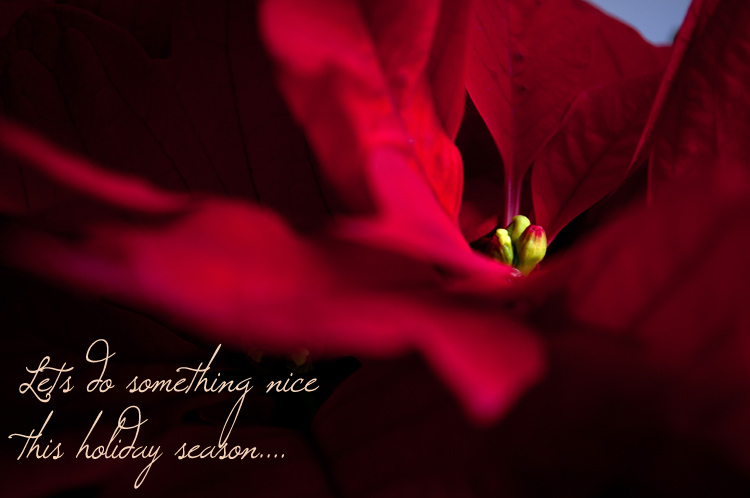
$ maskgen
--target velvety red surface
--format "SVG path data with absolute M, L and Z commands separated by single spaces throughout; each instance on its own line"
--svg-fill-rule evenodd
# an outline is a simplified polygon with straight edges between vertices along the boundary
M 2 3 L 0 170 L 3 354 L 3 398 L 12 408 L 1 419 L 6 433 L 34 428 L 55 408 L 55 437 L 77 443 L 100 408 L 117 413 L 135 401 L 122 393 L 96 398 L 81 389 L 51 407 L 17 393 L 24 369 L 46 354 L 76 362 L 92 341 L 105 336 L 120 352 L 112 366 L 123 382 L 144 370 L 169 376 L 176 367 L 207 360 L 218 342 L 224 346 L 216 368 L 265 378 L 288 370 L 282 359 L 270 371 L 247 356 L 258 349 L 281 358 L 306 348 L 324 388 L 317 396 L 275 396 L 253 391 L 232 437 L 286 452 L 284 460 L 179 462 L 169 453 L 156 463 L 141 489 L 132 491 L 138 462 L 17 459 L 19 441 L 11 440 L 3 447 L 3 488 L 8 496 L 100 495 L 193 496 L 247 492 L 257 496 L 592 496 L 746 496 L 750 489 L 750 322 L 746 292 L 750 271 L 744 257 L 750 236 L 747 134 L 750 123 L 750 6 L 739 0 L 694 1 L 673 48 L 651 46 L 632 30 L 579 0 L 438 0 L 90 1 Z M 176 398 L 157 394 L 137 399 L 151 419 L 143 440 L 171 448 L 188 439 L 214 444 L 229 405 L 217 394 Z M 525 214 L 548 231 L 549 256 L 528 278 L 473 251 L 468 245 L 514 214 Z M 356 372 L 347 359 L 353 355 L 362 365 Z

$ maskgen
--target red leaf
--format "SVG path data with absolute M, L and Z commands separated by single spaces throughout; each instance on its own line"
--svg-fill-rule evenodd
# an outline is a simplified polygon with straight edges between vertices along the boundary
M 67 243 L 50 235 L 17 229 L 7 231 L 6 261 L 52 280 L 106 296 L 108 300 L 133 305 L 154 314 L 173 327 L 196 332 L 212 341 L 229 343 L 245 351 L 255 347 L 284 352 L 307 348 L 318 354 L 390 355 L 412 348 L 422 351 L 478 418 L 491 418 L 508 407 L 519 393 L 536 377 L 540 368 L 539 352 L 533 338 L 492 308 L 491 303 L 472 303 L 458 294 L 440 292 L 438 273 L 428 264 L 354 245 L 317 243 L 298 238 L 275 216 L 242 206 L 213 201 L 196 207 L 196 212 L 167 226 L 145 227 L 111 224 L 86 230 L 86 243 Z
M 503 158 L 505 169 L 505 217 L 507 221 L 518 212 L 521 184 L 538 151 L 558 128 L 569 107 L 579 94 L 591 87 L 621 79 L 646 75 L 662 68 L 666 49 L 657 48 L 644 41 L 635 31 L 580 0 L 564 0 L 544 3 L 531 0 L 480 0 L 477 5 L 475 22 L 472 26 L 467 86 L 472 99 L 487 123 Z
M 560 129 L 542 149 L 534 162 L 531 179 L 531 190 L 533 195 L 535 223 L 544 227 L 550 242 L 564 226 L 622 184 L 628 170 L 632 156 L 648 117 L 649 110 L 660 81 L 661 72 L 649 76 L 619 81 L 590 89 L 577 97 L 567 114 Z
M 716 492 L 728 497 L 744 497 L 750 488 L 750 477 L 725 460 L 725 455 L 711 451 L 696 435 L 681 432 L 673 420 L 664 417 L 664 408 L 694 414 L 695 407 L 685 397 L 669 395 L 676 391 L 687 394 L 694 385 L 664 372 L 642 358 L 638 351 L 622 343 L 574 329 L 561 330 L 547 342 L 552 366 L 550 376 L 525 395 L 515 408 L 494 426 L 480 430 L 466 423 L 452 400 L 416 360 L 368 364 L 346 380 L 317 413 L 313 426 L 315 437 L 337 483 L 345 496 L 554 497 L 563 489 L 571 496 L 591 498 L 623 493 L 639 496 L 709 496 Z M 720 377 L 711 380 L 714 389 L 723 390 Z M 706 409 L 716 398 L 703 400 Z
M 443 0 L 440 12 L 440 18 L 437 26 L 430 56 L 426 70 L 431 85 L 437 111 L 449 138 L 455 139 L 462 120 L 466 98 L 465 82 L 466 74 L 466 60 L 468 52 L 468 30 L 472 3 L 452 0 Z
M 388 164 L 371 164 L 376 154 L 397 154 L 431 186 L 443 209 L 456 221 L 462 186 L 461 159 L 452 142 L 463 101 L 462 70 L 451 66 L 461 60 L 462 30 L 455 22 L 464 19 L 465 3 L 413 0 L 406 2 L 366 2 L 360 5 L 342 0 L 330 0 L 324 3 L 299 0 L 263 2 L 262 16 L 265 38 L 279 67 L 281 85 L 295 115 L 305 128 L 326 173 L 350 203 L 377 207 L 389 198 L 370 198 L 369 183 L 372 169 Z M 442 61 L 442 51 L 446 52 L 446 61 Z M 447 71 L 457 71 L 446 78 Z
M 694 0 L 691 4 L 680 28 L 674 39 L 672 52 L 653 106 L 646 126 L 633 159 L 633 166 L 637 166 L 646 161 L 648 153 L 646 145 L 650 145 L 655 125 L 665 103 L 666 98 L 674 85 L 675 77 L 681 65 L 690 46 L 691 40 L 695 33 L 701 33 L 716 7 L 721 0 Z
M 750 154 L 744 144 L 750 131 L 750 98 L 745 85 L 750 79 L 750 5 L 738 0 L 708 0 L 694 2 L 676 40 L 676 50 L 661 88 L 635 163 L 650 155 L 650 186 L 657 194 L 668 183 L 689 178 L 709 179 L 720 174 L 725 175 L 738 186 L 748 184 L 746 175 Z
M 750 345 L 747 335 L 750 319 L 744 289 L 750 276 L 750 266 L 731 263 L 742 257 L 738 249 L 750 243 L 750 204 L 745 196 L 734 193 L 732 184 L 722 192 L 712 192 L 699 184 L 695 189 L 665 195 L 654 208 L 637 210 L 610 226 L 587 244 L 581 245 L 537 280 L 531 279 L 527 289 L 515 288 L 534 303 L 529 319 L 547 328 L 586 332 L 590 336 L 603 336 L 617 347 L 626 348 L 674 386 L 659 396 L 659 408 L 674 432 L 714 446 L 750 471 L 750 451 L 745 443 L 750 437 L 749 427 L 744 421 L 750 411 L 750 377 L 746 376 Z
M 133 211 L 154 214 L 174 213 L 183 210 L 187 205 L 188 198 L 178 194 L 160 192 L 139 178 L 113 177 L 82 159 L 66 155 L 59 149 L 27 132 L 0 121 L 0 143 L 6 150 L 23 155 L 59 186 L 64 186 L 75 190 L 79 193 L 105 203 Z
M 492 418 L 510 405 L 515 397 L 536 377 L 540 368 L 539 352 L 533 338 L 524 334 L 523 328 L 508 321 L 488 303 L 472 304 L 458 294 L 443 294 L 436 286 L 440 278 L 430 265 L 348 244 L 322 245 L 296 238 L 276 217 L 240 206 L 213 202 L 197 207 L 196 213 L 167 227 L 147 228 L 123 226 L 96 227 L 86 232 L 87 244 L 70 244 L 44 234 L 15 230 L 5 233 L 10 242 L 4 255 L 7 261 L 44 277 L 106 296 L 108 300 L 146 309 L 173 327 L 194 331 L 212 341 L 225 342 L 246 350 L 256 347 L 287 353 L 306 347 L 318 354 L 392 355 L 413 347 L 423 352 L 478 418 Z
M 496 453 L 486 453 L 480 444 L 486 435 L 467 423 L 457 406 L 418 360 L 410 358 L 384 363 L 372 363 L 364 366 L 340 386 L 318 412 L 313 425 L 314 435 L 344 496 L 371 497 L 379 496 L 390 497 L 424 496 L 435 497 L 502 496 L 488 492 L 485 486 L 497 476 Z

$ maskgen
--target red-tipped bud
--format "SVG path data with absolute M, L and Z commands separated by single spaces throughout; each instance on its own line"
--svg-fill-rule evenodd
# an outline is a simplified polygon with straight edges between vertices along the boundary
M 544 257 L 546 253 L 547 245 L 546 233 L 542 227 L 535 225 L 530 225 L 524 231 L 518 240 L 516 245 L 517 253 L 517 268 L 524 275 L 528 275 Z

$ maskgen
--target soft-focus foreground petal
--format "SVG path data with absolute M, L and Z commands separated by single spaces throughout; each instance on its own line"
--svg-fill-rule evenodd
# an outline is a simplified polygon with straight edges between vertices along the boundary
M 420 370 L 389 365 L 355 374 L 318 417 L 317 427 L 324 446 L 351 496 L 446 496 L 487 497 L 506 496 L 536 498 L 555 496 L 563 489 L 571 496 L 590 498 L 606 496 L 681 496 L 698 498 L 716 493 L 728 497 L 744 497 L 750 489 L 749 475 L 689 436 L 675 435 L 644 402 L 658 397 L 660 388 L 649 385 L 654 371 L 633 369 L 638 363 L 634 357 L 608 345 L 590 344 L 572 337 L 550 345 L 554 366 L 553 375 L 529 393 L 499 425 L 487 431 L 478 431 L 462 422 L 454 405 Z M 364 466 L 376 470 L 349 483 L 345 476 Z M 413 389 L 425 393 L 421 403 L 401 403 Z M 405 407 L 392 417 L 388 406 Z M 357 416 L 343 417 L 346 412 Z M 395 369 L 398 375 L 387 375 Z
M 369 187 L 372 174 L 386 174 L 377 169 L 397 169 L 405 166 L 418 173 L 430 186 L 448 216 L 456 223 L 462 190 L 462 168 L 460 156 L 453 143 L 464 100 L 462 59 L 466 31 L 460 25 L 466 22 L 469 2 L 420 0 L 375 2 L 283 0 L 262 2 L 261 23 L 265 40 L 279 70 L 279 81 L 292 111 L 304 127 L 326 175 L 350 202 L 371 203 L 377 210 L 391 201 L 389 191 L 373 193 Z M 386 156 L 400 157 L 395 164 L 378 160 Z
M 498 199 L 498 211 L 504 209 L 506 224 L 519 210 L 522 183 L 538 151 L 558 128 L 571 105 L 584 90 L 622 79 L 644 76 L 663 68 L 668 49 L 655 47 L 642 39 L 635 31 L 580 0 L 541 2 L 530 0 L 479 0 L 471 27 L 471 49 L 468 64 L 467 86 L 472 99 L 486 122 L 502 155 L 505 171 L 505 200 Z
M 256 2 L 237 0 L 219 3 L 205 0 L 179 2 L 101 1 L 71 0 L 77 6 L 53 5 L 31 10 L 17 22 L 0 49 L 0 98 L 5 115 L 38 131 L 61 146 L 114 169 L 138 175 L 163 188 L 212 193 L 255 200 L 279 212 L 298 227 L 310 227 L 330 219 L 331 213 L 352 208 L 338 205 L 320 181 L 302 132 L 291 118 L 274 84 L 269 61 L 257 35 Z M 54 192 L 31 170 L 18 167 L 0 169 L 0 190 L 18 206 L 34 210 L 54 199 Z
M 506 417 L 492 428 L 477 429 L 464 421 L 457 405 L 416 358 L 366 365 L 347 380 L 318 412 L 313 427 L 324 460 L 328 462 L 344 496 L 371 497 L 406 497 L 410 496 L 547 498 L 560 495 L 593 498 L 616 496 L 681 496 L 693 498 L 716 495 L 729 498 L 743 498 L 750 490 L 750 473 L 688 431 L 681 431 L 661 413 L 660 399 L 669 389 L 688 390 L 693 386 L 686 379 L 672 378 L 642 360 L 636 351 L 574 330 L 550 340 L 551 373 L 541 384 L 529 391 Z M 673 410 L 694 413 L 696 407 L 688 400 L 672 399 L 667 403 Z M 721 378 L 714 379 L 712 386 L 721 388 Z M 703 408 L 708 408 L 712 400 L 702 399 Z
M 655 196 L 671 182 L 699 179 L 706 180 L 711 176 L 725 175 L 740 188 L 747 188 L 742 172 L 747 171 L 750 153 L 745 145 L 750 129 L 750 98 L 746 88 L 750 80 L 750 4 L 737 0 L 699 0 L 694 2 L 675 41 L 675 49 L 636 157 L 634 168 L 644 159 L 649 159 L 650 189 Z
M 711 445 L 750 472 L 750 423 L 750 378 L 747 367 L 750 356 L 750 319 L 745 288 L 750 277 L 750 267 L 742 262 L 742 248 L 750 244 L 750 204 L 746 196 L 733 191 L 736 186 L 730 183 L 711 187 L 702 184 L 678 195 L 673 190 L 650 209 L 642 209 L 613 224 L 588 243 L 580 246 L 557 266 L 548 266 L 546 275 L 516 290 L 534 302 L 529 320 L 544 328 L 586 332 L 593 342 L 604 341 L 631 354 L 663 377 L 656 407 L 673 431 Z
M 164 323 L 194 332 L 211 341 L 229 343 L 241 349 L 261 348 L 290 353 L 304 347 L 320 354 L 390 355 L 412 349 L 421 351 L 478 420 L 491 419 L 509 407 L 515 398 L 541 374 L 541 354 L 537 340 L 487 300 L 475 299 L 471 274 L 457 274 L 424 260 L 335 238 L 315 239 L 298 236 L 277 214 L 244 203 L 206 199 L 171 217 L 141 221 L 124 217 L 70 224 L 62 235 L 58 230 L 46 231 L 12 222 L 6 224 L 3 257 L 9 263 L 55 281 L 154 313 Z M 38 159 L 23 147 L 30 141 L 5 142 L 27 160 Z M 107 184 L 128 181 L 116 173 L 98 171 L 98 178 Z M 130 182 L 140 198 L 155 190 Z M 64 157 L 67 169 L 74 170 L 81 165 Z M 480 286 L 486 285 L 486 278 L 477 278 Z M 73 179 L 91 177 L 73 173 Z M 500 280 L 494 288 L 508 284 Z M 111 203 L 104 195 L 101 204 Z
M 262 24 L 269 49 L 279 67 L 280 82 L 292 110 L 303 125 L 321 161 L 324 174 L 353 202 L 372 202 L 376 215 L 342 222 L 340 232 L 368 244 L 389 248 L 475 275 L 508 276 L 508 269 L 474 256 L 456 226 L 462 183 L 461 160 L 450 138 L 456 128 L 440 109 L 461 106 L 465 91 L 455 85 L 454 78 L 462 76 L 461 66 L 447 78 L 443 75 L 445 64 L 456 58 L 463 41 L 459 39 L 446 47 L 446 39 L 460 38 L 462 24 L 468 4 L 452 2 L 369 2 L 333 1 L 323 9 L 317 2 L 287 0 L 262 3 Z
M 188 198 L 178 193 L 171 193 L 160 191 L 139 178 L 112 175 L 81 158 L 68 155 L 58 148 L 36 136 L 6 122 L 0 121 L 0 142 L 5 150 L 23 151 L 29 159 L 41 170 L 42 174 L 58 186 L 66 190 L 74 190 L 80 195 L 123 209 L 155 215 L 176 213 L 186 208 L 188 203 Z M 14 211 L 15 205 L 5 194 L 3 197 L 5 212 Z M 11 168 L 6 161 L 2 169 L 6 171 Z M 25 190 L 26 186 L 22 181 L 18 186 Z

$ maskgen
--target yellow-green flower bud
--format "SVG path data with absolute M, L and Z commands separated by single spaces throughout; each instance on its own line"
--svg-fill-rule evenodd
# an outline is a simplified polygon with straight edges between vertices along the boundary
M 528 275 L 546 255 L 547 243 L 546 234 L 542 227 L 535 225 L 531 225 L 526 228 L 516 244 L 517 254 L 517 269 L 524 275 Z
M 506 229 L 497 229 L 493 237 L 489 247 L 489 255 L 498 262 L 508 265 L 513 265 L 514 261 L 514 253 L 510 235 Z
M 526 229 L 526 228 L 530 226 L 530 220 L 525 216 L 521 215 L 517 215 L 512 218 L 511 223 L 507 226 L 507 231 L 514 246 L 516 245 L 518 240 Z

